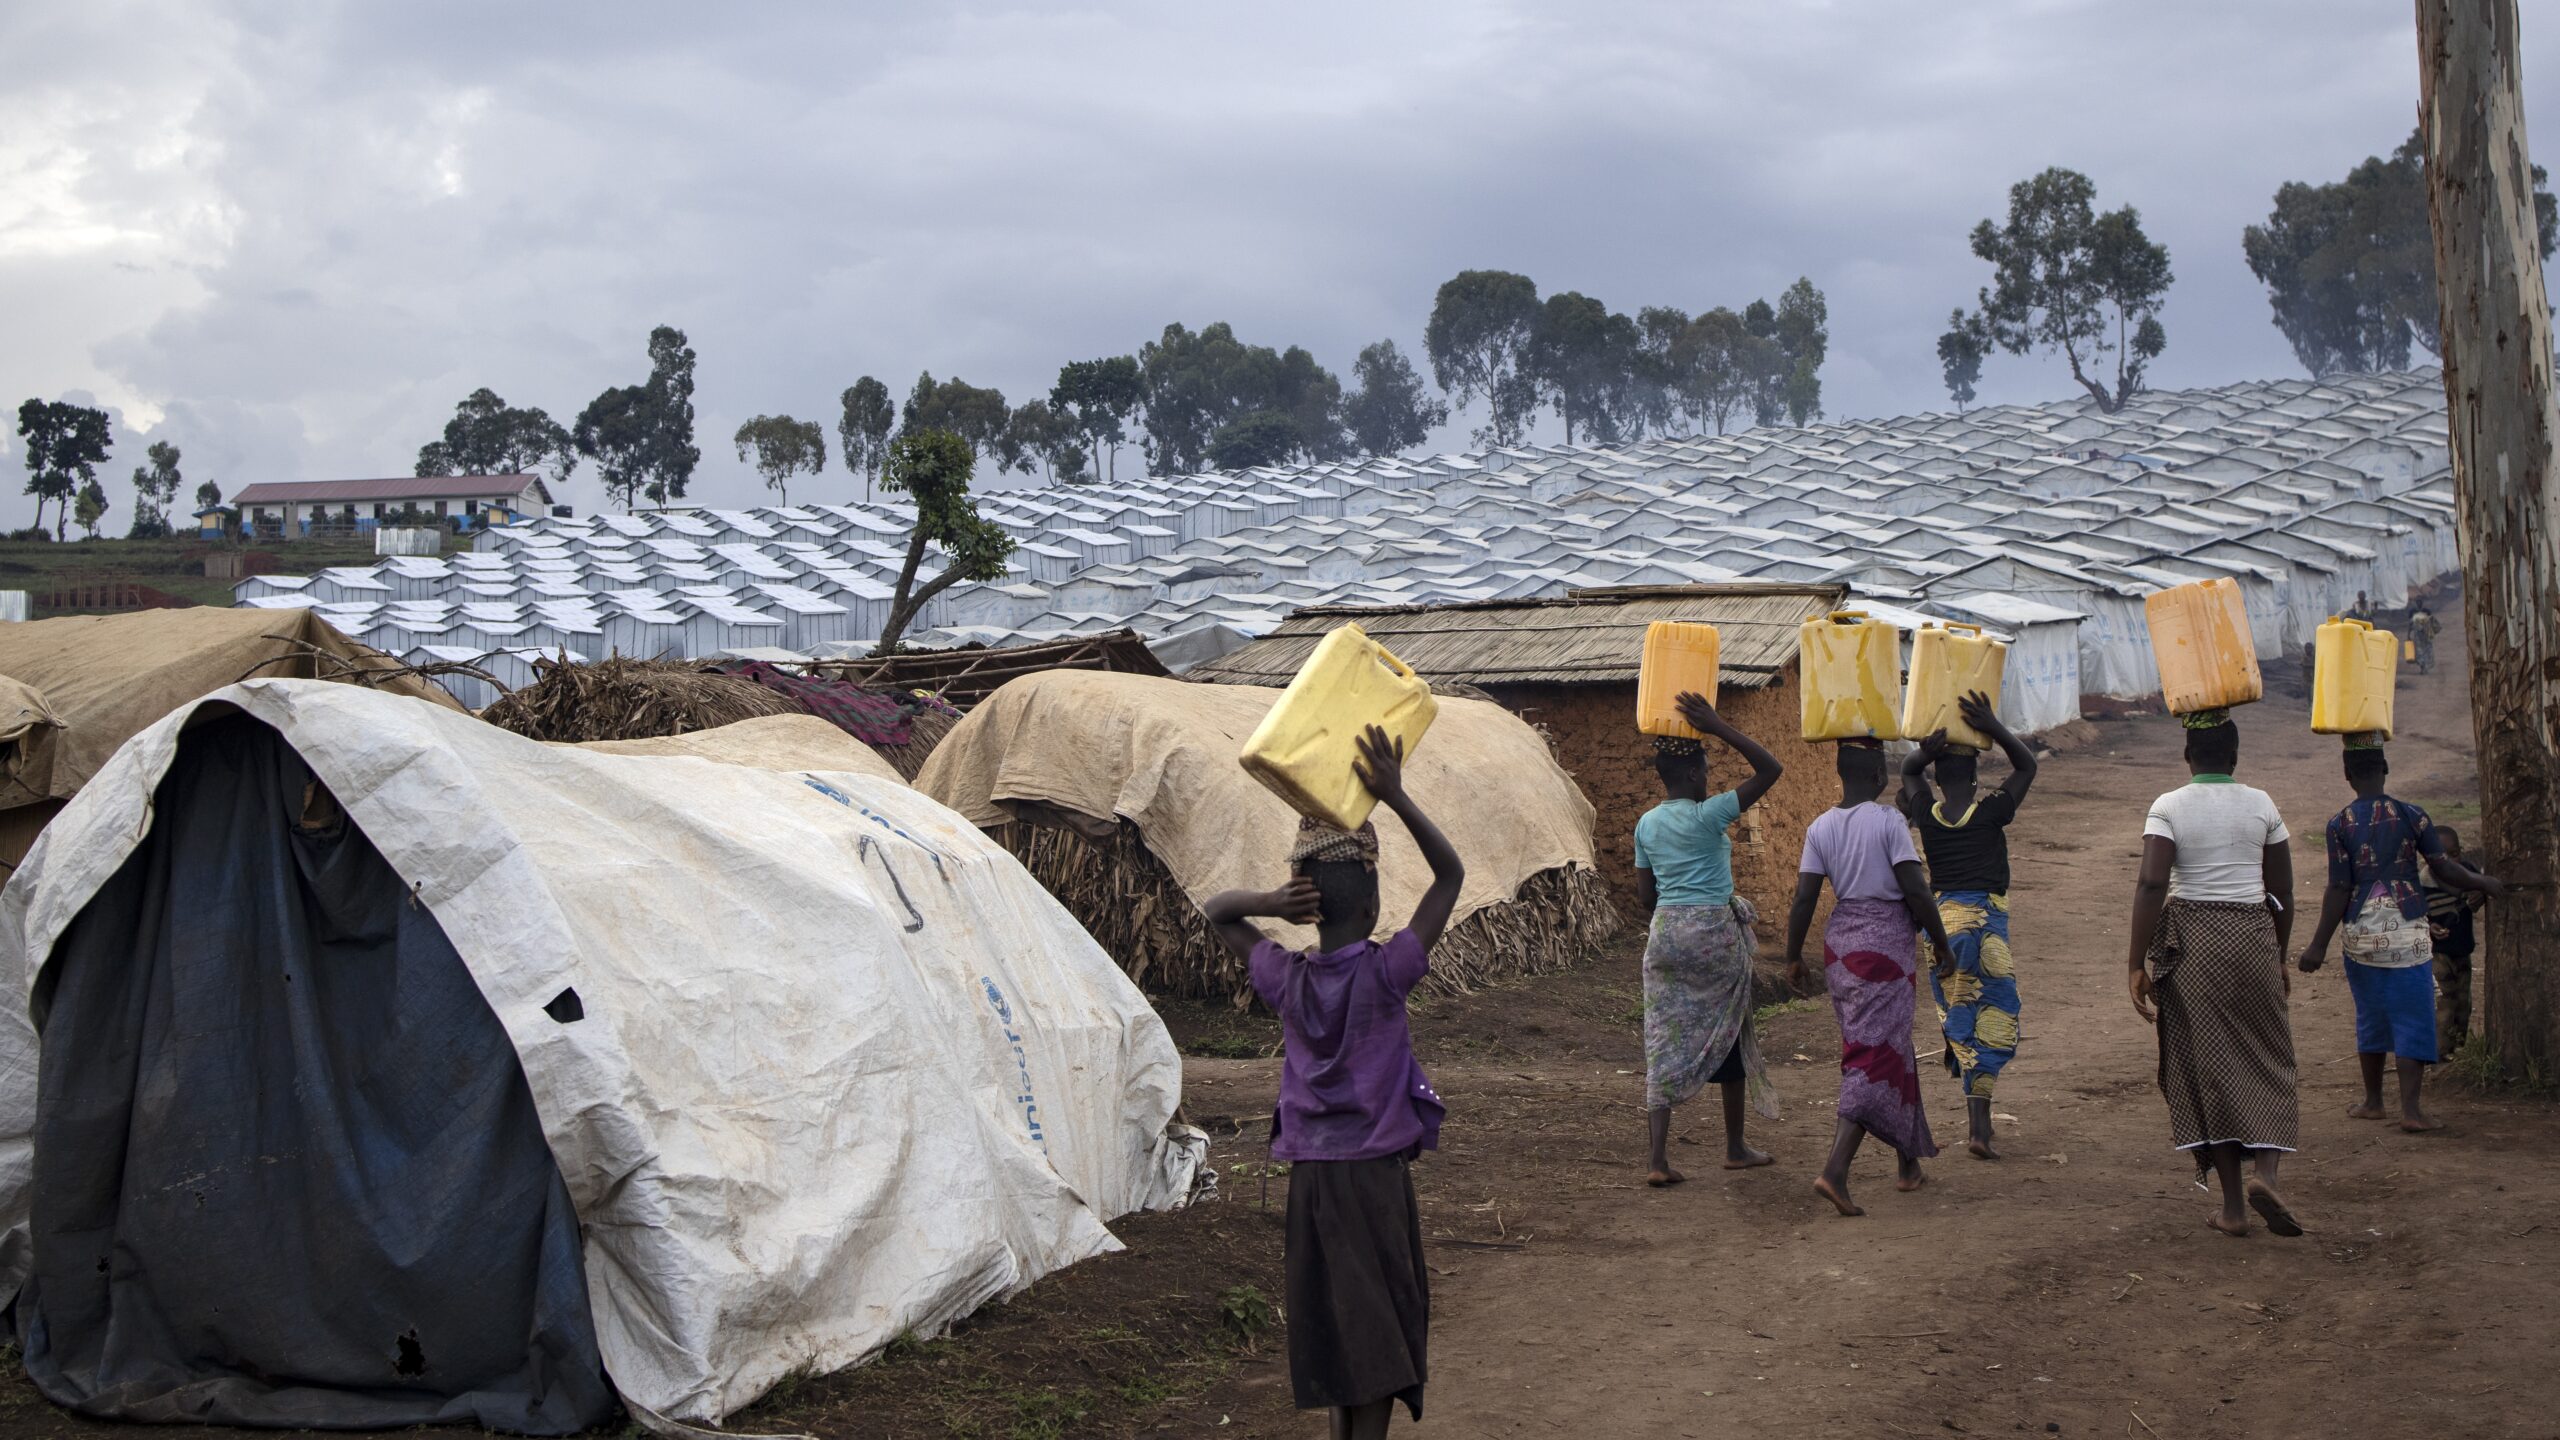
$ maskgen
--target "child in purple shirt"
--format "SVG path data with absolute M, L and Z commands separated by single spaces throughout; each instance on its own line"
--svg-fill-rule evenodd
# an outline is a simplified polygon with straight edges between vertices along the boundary
M 1270 1153 L 1291 1163 L 1285 1240 L 1286 1308 L 1293 1389 L 1300 1409 L 1329 1409 L 1334 1437 L 1382 1437 L 1399 1398 L 1419 1421 L 1426 1370 L 1428 1284 L 1409 1164 L 1420 1149 L 1435 1148 L 1443 1106 L 1413 1056 L 1404 1002 L 1428 969 L 1427 953 L 1448 925 L 1464 877 L 1456 850 L 1403 789 L 1402 746 L 1373 726 L 1361 738 L 1354 772 L 1409 831 L 1434 876 L 1406 927 L 1382 944 L 1372 938 L 1379 919 L 1376 831 L 1368 823 L 1352 833 L 1304 819 L 1290 857 L 1292 879 L 1276 892 L 1229 891 L 1210 898 L 1202 908 L 1227 945 L 1246 960 L 1255 992 L 1281 1019 L 1286 1043 Z M 1247 922 L 1256 916 L 1318 926 L 1319 944 L 1312 952 L 1288 952 Z

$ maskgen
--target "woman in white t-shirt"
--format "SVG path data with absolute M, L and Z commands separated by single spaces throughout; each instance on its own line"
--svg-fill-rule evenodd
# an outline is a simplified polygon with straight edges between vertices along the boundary
M 2135 1010 L 2158 1031 L 2160 1085 L 2170 1113 L 2174 1143 L 2219 1177 L 2224 1206 L 2208 1222 L 2228 1235 L 2246 1235 L 2251 1208 L 2280 1236 L 2303 1233 L 2275 1186 L 2281 1158 L 2297 1146 L 2298 1112 L 2285 957 L 2290 937 L 2293 882 L 2288 831 L 2270 796 L 2234 781 L 2239 736 L 2225 711 L 2183 717 L 2191 782 L 2155 800 L 2148 815 L 2128 953 L 2128 981 Z M 2242 1159 L 2251 1161 L 2255 1173 L 2242 1185 Z

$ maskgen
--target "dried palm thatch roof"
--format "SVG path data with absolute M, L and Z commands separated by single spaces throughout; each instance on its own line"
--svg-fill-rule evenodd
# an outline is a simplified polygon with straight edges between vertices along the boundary
M 978 645 L 821 664 L 814 668 L 820 673 L 880 689 L 930 692 L 965 710 L 1014 677 L 1046 670 L 1079 669 L 1158 676 L 1171 673 L 1133 630 L 1123 629 L 1029 645 L 995 648 Z
M 1044 822 L 1004 825 L 992 833 L 1144 989 L 1247 1006 L 1253 998 L 1246 967 L 1226 946 L 1135 825 L 1124 822 L 1104 838 L 1089 838 L 1078 827 Z M 1597 871 L 1586 867 L 1556 867 L 1534 873 L 1504 902 L 1476 910 L 1448 929 L 1432 950 L 1425 990 L 1462 994 L 1492 980 L 1566 969 L 1607 941 L 1619 924 L 1618 914 Z
M 1188 672 L 1187 678 L 1221 683 L 1286 686 L 1324 635 L 1347 621 L 1355 622 L 1435 686 L 1449 681 L 1476 685 L 1632 683 L 1638 676 L 1646 627 L 1657 620 L 1703 621 L 1718 626 L 1722 686 L 1747 690 L 1774 684 L 1796 659 L 1801 622 L 1842 604 L 1848 591 L 1839 585 L 1730 583 L 1575 590 L 1565 597 L 1400 607 L 1318 607 L 1297 611 L 1265 637 Z
M 611 658 L 590 662 L 537 657 L 533 682 L 500 698 L 481 712 L 481 719 L 535 740 L 576 742 L 652 738 L 702 731 L 761 716 L 803 713 L 788 697 L 751 680 L 706 673 L 694 662 Z
M 925 704 L 916 709 L 910 718 L 910 739 L 904 744 L 879 743 L 870 747 L 894 767 L 905 781 L 913 783 L 941 740 L 961 721 L 955 712 Z

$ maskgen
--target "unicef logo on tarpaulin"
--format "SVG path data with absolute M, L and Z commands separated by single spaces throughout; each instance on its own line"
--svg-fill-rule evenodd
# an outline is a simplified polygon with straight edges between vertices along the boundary
M 981 976 L 981 984 L 991 1009 L 998 1019 L 1015 1065 L 1017 1087 L 1014 1100 L 1022 1115 L 1028 1137 L 1045 1150 L 1045 1133 L 1040 1121 L 1034 1085 L 1021 1035 L 1014 1028 L 1010 1006 L 992 977 Z

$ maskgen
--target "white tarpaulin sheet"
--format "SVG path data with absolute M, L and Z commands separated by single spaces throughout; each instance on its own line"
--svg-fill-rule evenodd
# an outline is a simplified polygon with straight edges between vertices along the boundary
M 257 681 L 220 690 L 135 735 L 62 812 L 0 895 L 0 984 L 15 982 L 18 1002 L 0 1006 L 0 1217 L 16 1272 L 24 1273 L 37 1045 L 25 1004 L 41 960 L 151 824 L 150 800 L 193 711 L 226 702 L 277 729 L 438 921 L 511 1038 L 579 1217 L 597 1334 L 606 1368 L 627 1402 L 673 1419 L 717 1422 L 793 1370 L 851 1365 L 902 1333 L 927 1334 L 1048 1272 L 1116 1246 L 1104 1221 L 1185 1197 L 1199 1154 L 1168 1132 L 1180 1087 L 1180 1057 L 1145 999 L 1056 902 L 977 828 L 911 788 L 867 774 L 778 772 L 699 759 L 600 754 L 543 745 L 418 700 L 323 682 Z M 574 986 L 585 1018 L 556 1022 L 543 1006 Z

